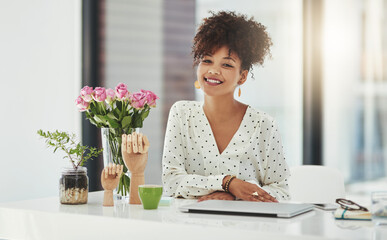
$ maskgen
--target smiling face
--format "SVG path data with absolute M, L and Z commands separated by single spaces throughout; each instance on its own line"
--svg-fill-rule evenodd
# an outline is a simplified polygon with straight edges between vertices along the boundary
M 233 97 L 234 91 L 237 86 L 243 84 L 246 80 L 247 75 L 248 71 L 246 70 L 241 71 L 241 61 L 237 55 L 232 52 L 229 55 L 229 49 L 227 46 L 223 46 L 211 54 L 206 55 L 201 59 L 197 69 L 197 79 L 199 82 L 201 88 L 207 96 L 228 96 Z

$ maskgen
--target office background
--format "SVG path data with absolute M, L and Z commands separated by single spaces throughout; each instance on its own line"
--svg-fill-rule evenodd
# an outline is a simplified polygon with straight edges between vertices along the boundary
M 321 164 L 339 169 L 343 173 L 348 184 L 385 179 L 387 171 L 387 13 L 387 0 L 276 0 L 272 1 L 256 0 L 225 1 L 215 0 L 136 0 L 66 1 L 62 0 L 10 1 L 1 0 L 0 17 L 0 77 L 2 85 L 3 111 L 0 121 L 2 128 L 0 143 L 1 156 L 0 165 L 0 201 L 11 201 L 57 195 L 61 168 L 68 164 L 59 153 L 53 154 L 35 132 L 39 129 L 50 130 L 60 129 L 76 133 L 86 143 L 99 144 L 98 129 L 93 128 L 76 109 L 74 101 L 83 85 L 113 87 L 120 82 L 126 83 L 131 91 L 146 89 L 154 91 L 160 98 L 158 105 L 145 121 L 143 132 L 150 136 L 151 146 L 146 174 L 146 183 L 161 183 L 161 158 L 166 120 L 171 103 L 182 99 L 201 100 L 203 96 L 200 91 L 194 89 L 195 72 L 190 55 L 190 45 L 196 29 L 202 18 L 209 15 L 207 11 L 232 10 L 252 16 L 266 26 L 274 44 L 271 59 L 267 58 L 263 67 L 255 67 L 246 84 L 242 86 L 242 95 L 240 100 L 275 117 L 278 121 L 283 141 L 286 158 L 291 167 L 306 163 Z M 88 165 L 91 190 L 98 190 L 98 176 L 102 166 L 102 159 L 96 159 Z

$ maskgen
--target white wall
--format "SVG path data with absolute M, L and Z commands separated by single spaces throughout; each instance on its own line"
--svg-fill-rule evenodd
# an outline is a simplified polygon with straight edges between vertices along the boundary
M 62 155 L 57 153 L 54 155 L 50 149 L 46 149 L 44 141 L 36 134 L 37 129 L 52 130 L 58 129 L 73 132 L 80 136 L 80 113 L 75 109 L 74 101 L 81 86 L 81 1 L 75 0 L 27 0 L 11 1 L 1 0 L 0 9 L 0 73 L 2 106 L 0 121 L 1 130 L 0 139 L 0 202 L 34 198 L 57 195 L 61 167 L 67 165 L 67 160 L 62 159 Z

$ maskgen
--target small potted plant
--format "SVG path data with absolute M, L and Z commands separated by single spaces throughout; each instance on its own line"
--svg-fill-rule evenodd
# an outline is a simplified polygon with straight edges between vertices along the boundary
M 93 147 L 85 146 L 76 141 L 76 137 L 75 134 L 70 134 L 66 132 L 61 132 L 57 130 L 53 132 L 38 130 L 37 134 L 44 138 L 48 147 L 54 148 L 54 153 L 59 149 L 63 150 L 66 154 L 63 158 L 68 158 L 72 164 L 72 168 L 63 168 L 59 189 L 60 201 L 63 204 L 86 204 L 88 197 L 88 184 L 87 169 L 83 165 L 86 161 L 98 156 L 102 151 L 102 149 L 99 150 Z

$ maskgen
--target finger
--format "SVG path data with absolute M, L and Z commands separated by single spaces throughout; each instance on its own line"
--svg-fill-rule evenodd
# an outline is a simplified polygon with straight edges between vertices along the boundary
M 200 197 L 198 200 L 198 202 L 204 201 L 204 198 L 206 197 Z
M 116 172 L 116 178 L 120 178 L 123 170 L 123 165 L 117 165 Z
M 111 175 L 112 173 L 112 168 L 113 166 L 111 162 L 108 168 L 108 174 Z
M 262 190 L 262 194 L 261 192 L 260 196 L 266 199 L 271 201 L 272 202 L 276 202 L 277 200 L 272 196 L 268 193 L 266 191 Z
M 266 200 L 270 200 L 268 201 L 273 202 L 277 201 L 276 199 L 263 189 L 257 186 L 256 185 L 256 189 L 257 195 L 253 193 L 256 197 L 258 195 L 260 197 L 265 199 Z
M 201 196 L 203 197 L 199 198 L 200 201 L 204 201 L 209 199 L 209 196 L 207 195 L 205 196 Z
M 104 171 L 105 175 L 105 178 L 109 177 L 108 176 L 108 167 L 105 167 L 103 171 Z
M 143 135 L 144 134 L 140 133 L 138 135 L 138 151 L 139 153 L 143 153 Z
M 247 200 L 249 201 L 262 202 L 260 199 L 252 196 L 249 196 Z
M 148 139 L 146 135 L 143 135 L 143 145 L 144 143 L 143 149 L 143 153 L 149 152 L 148 151 L 150 144 Z
M 119 174 L 120 176 L 123 172 L 124 165 L 121 165 L 120 174 Z
M 261 195 L 261 199 L 265 200 L 263 201 L 274 202 L 278 202 L 275 198 L 268 194 L 266 194 L 262 196 Z
M 116 174 L 119 175 L 120 175 L 121 167 L 123 165 L 117 165 L 116 170 Z
M 272 201 L 263 197 L 261 193 L 261 195 L 258 194 L 258 192 L 254 192 L 253 194 L 252 192 L 252 196 L 256 199 L 262 202 L 272 202 Z
M 138 133 L 134 132 L 132 134 L 132 147 L 133 153 L 138 153 L 138 144 L 137 140 L 138 142 L 137 134 Z
M 127 138 L 126 134 L 122 134 L 122 151 L 125 152 L 127 151 L 127 143 L 126 140 L 127 142 Z
M 132 136 L 133 135 L 129 134 L 127 136 L 127 153 L 132 153 Z
M 258 200 L 262 202 L 272 202 L 272 201 L 261 196 L 257 198 L 259 199 Z
M 116 164 L 113 164 L 112 169 L 112 174 L 115 175 L 116 173 L 116 167 L 117 169 Z
M 261 200 L 259 199 L 260 198 L 251 194 L 252 193 L 248 194 L 247 193 L 243 195 L 242 199 L 245 200 L 250 201 L 261 202 Z

